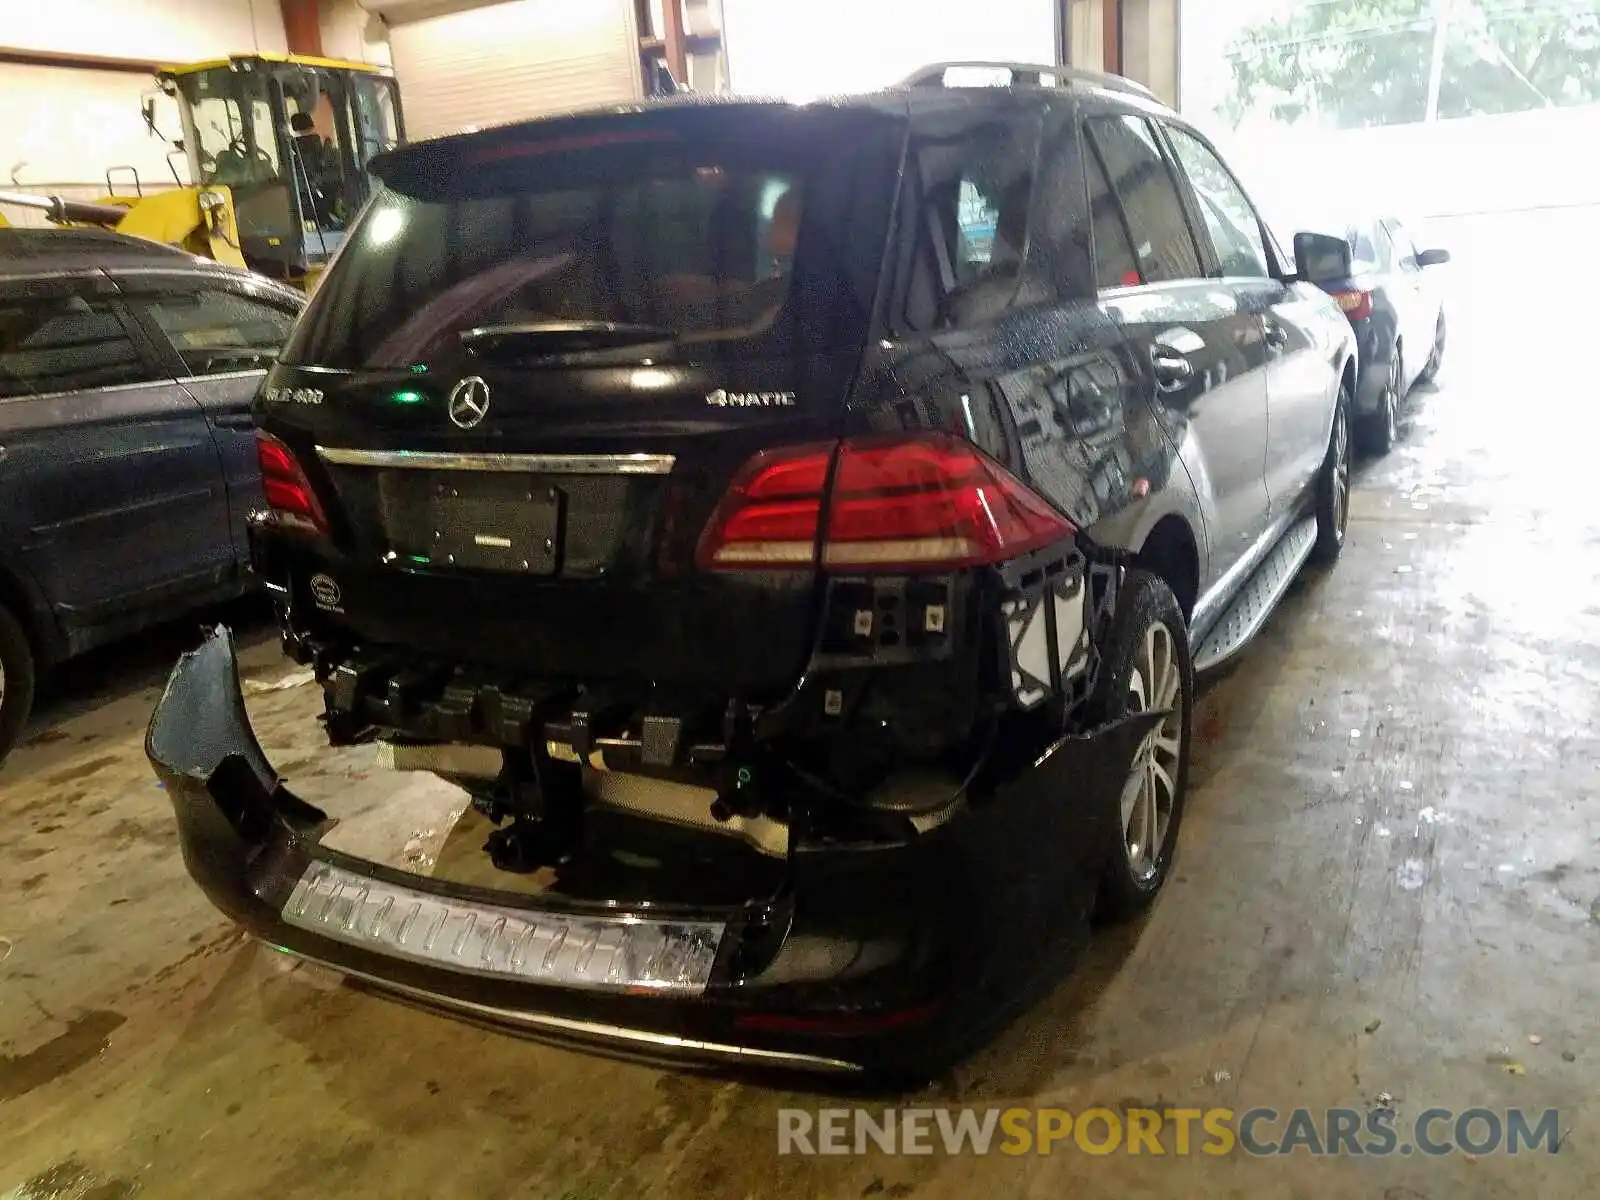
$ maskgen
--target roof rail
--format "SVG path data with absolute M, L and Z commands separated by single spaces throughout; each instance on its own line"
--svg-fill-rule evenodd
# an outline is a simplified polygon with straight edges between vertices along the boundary
M 1146 86 L 1126 77 L 1104 72 L 1052 65 L 1002 61 L 963 60 L 935 63 L 918 69 L 900 83 L 899 87 L 944 87 L 947 73 L 953 69 L 1010 71 L 1010 86 L 1022 85 L 1068 87 L 1078 84 L 1098 87 L 1130 93 L 1151 100 L 1159 100 L 1154 92 Z

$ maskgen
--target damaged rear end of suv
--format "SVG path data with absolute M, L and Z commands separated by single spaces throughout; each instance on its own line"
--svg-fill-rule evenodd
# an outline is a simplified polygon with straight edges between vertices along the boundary
M 263 941 L 410 1000 L 524 1032 L 641 1056 L 852 1072 L 929 1073 L 967 1052 L 1010 1016 L 1096 908 L 1136 908 L 1161 886 L 1181 810 L 1192 681 L 1183 616 L 1163 585 L 1096 544 L 1028 484 L 1005 415 L 974 377 L 976 358 L 949 296 L 912 294 L 929 278 L 978 305 L 1004 289 L 985 269 L 1025 241 L 1003 211 L 983 256 L 960 255 L 962 231 L 923 202 L 967 176 L 1004 193 L 995 114 L 952 100 L 920 132 L 904 94 L 833 104 L 680 104 L 543 121 L 411 146 L 374 162 L 384 185 L 320 287 L 257 402 L 266 508 L 252 522 L 253 565 L 275 597 L 286 653 L 315 669 L 331 744 L 378 740 L 394 764 L 430 770 L 465 789 L 494 828 L 482 850 L 505 889 L 405 872 L 324 846 L 329 817 L 285 788 L 248 727 L 229 632 L 217 629 L 177 666 L 150 727 L 146 749 L 173 797 L 188 869 L 216 905 Z M 1161 849 L 1140 862 L 1122 853 L 1131 812 Z M 919 330 L 898 319 L 910 304 L 927 309 Z

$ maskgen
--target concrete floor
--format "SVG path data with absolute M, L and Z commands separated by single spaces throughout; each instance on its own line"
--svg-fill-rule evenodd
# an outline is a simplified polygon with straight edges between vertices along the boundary
M 1600 528 L 1591 480 L 1600 416 L 1590 382 L 1562 374 L 1591 339 L 1579 308 L 1547 311 L 1504 289 L 1524 238 L 1495 223 L 1455 228 L 1460 267 L 1451 354 L 1441 388 L 1415 395 L 1400 448 L 1359 475 L 1347 553 L 1333 576 L 1304 580 L 1242 662 L 1207 689 L 1178 874 L 1144 926 L 1106 933 L 1051 997 L 919 1105 L 1372 1107 L 1387 1092 L 1403 1123 L 1428 1106 L 1561 1109 L 1559 1155 L 1282 1159 L 1086 1155 L 778 1158 L 776 1109 L 839 1101 L 613 1062 L 510 1039 L 358 993 L 238 938 L 190 886 L 176 855 L 169 808 L 142 760 L 141 730 L 182 631 L 76 668 L 0 778 L 0 1197 L 363 1196 L 695 1197 L 1242 1196 L 1324 1197 L 1593 1196 L 1600 1182 L 1595 996 L 1600 993 L 1600 649 Z M 294 674 L 262 633 L 247 652 L 251 708 L 269 752 L 309 799 L 336 797 L 349 831 L 417 870 L 429 870 L 458 795 L 415 781 L 385 810 L 392 783 L 369 771 L 372 750 L 318 751 L 313 687 L 266 688 Z

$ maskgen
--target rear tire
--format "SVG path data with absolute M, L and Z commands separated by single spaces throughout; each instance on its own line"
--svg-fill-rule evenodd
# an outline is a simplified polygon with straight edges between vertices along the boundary
M 0 604 L 0 762 L 4 759 L 20 736 L 32 707 L 35 685 L 35 663 L 30 642 L 21 624 L 7 608 Z
M 1393 447 L 1398 438 L 1398 415 L 1404 378 L 1404 365 L 1401 347 L 1397 344 L 1391 352 L 1389 375 L 1376 412 L 1366 416 L 1361 423 L 1361 448 L 1364 453 L 1375 457 L 1387 454 Z
M 1119 807 L 1112 823 L 1119 833 L 1110 850 L 1100 883 L 1096 916 L 1119 921 L 1149 907 L 1170 873 L 1183 813 L 1189 768 L 1194 690 L 1194 672 L 1187 624 L 1175 596 L 1163 580 L 1144 570 L 1130 568 L 1120 589 L 1092 709 L 1096 721 L 1111 721 L 1143 711 L 1170 710 L 1170 715 L 1141 743 L 1117 800 Z
M 1323 566 L 1331 566 L 1339 557 L 1344 545 L 1348 518 L 1350 487 L 1350 457 L 1349 414 L 1351 406 L 1351 396 L 1349 386 L 1342 383 L 1329 444 L 1315 484 L 1314 513 L 1317 525 L 1317 538 L 1311 554 L 1311 561 Z
M 1444 313 L 1442 311 L 1437 319 L 1433 345 L 1428 361 L 1418 379 L 1419 383 L 1430 384 L 1434 381 L 1441 367 L 1446 343 L 1446 325 Z

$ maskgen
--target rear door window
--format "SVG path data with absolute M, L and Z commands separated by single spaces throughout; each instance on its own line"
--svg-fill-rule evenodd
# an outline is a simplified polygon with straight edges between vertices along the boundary
M 103 388 L 147 382 L 157 377 L 109 300 L 69 294 L 45 295 L 0 292 L 0 399 Z
M 1125 213 L 1141 275 L 1146 282 L 1162 282 L 1203 277 L 1197 245 L 1192 235 L 1176 183 L 1149 123 L 1139 116 L 1093 117 L 1087 123 L 1090 141 L 1099 154 L 1109 181 Z
M 289 310 L 221 288 L 182 287 L 134 300 L 175 348 L 190 375 L 200 376 L 270 367 L 292 327 L 295 314 Z
M 1117 200 L 1110 188 L 1097 155 L 1091 151 L 1084 156 L 1094 243 L 1094 254 L 1097 285 L 1101 290 L 1138 285 L 1142 280 L 1127 226 Z

